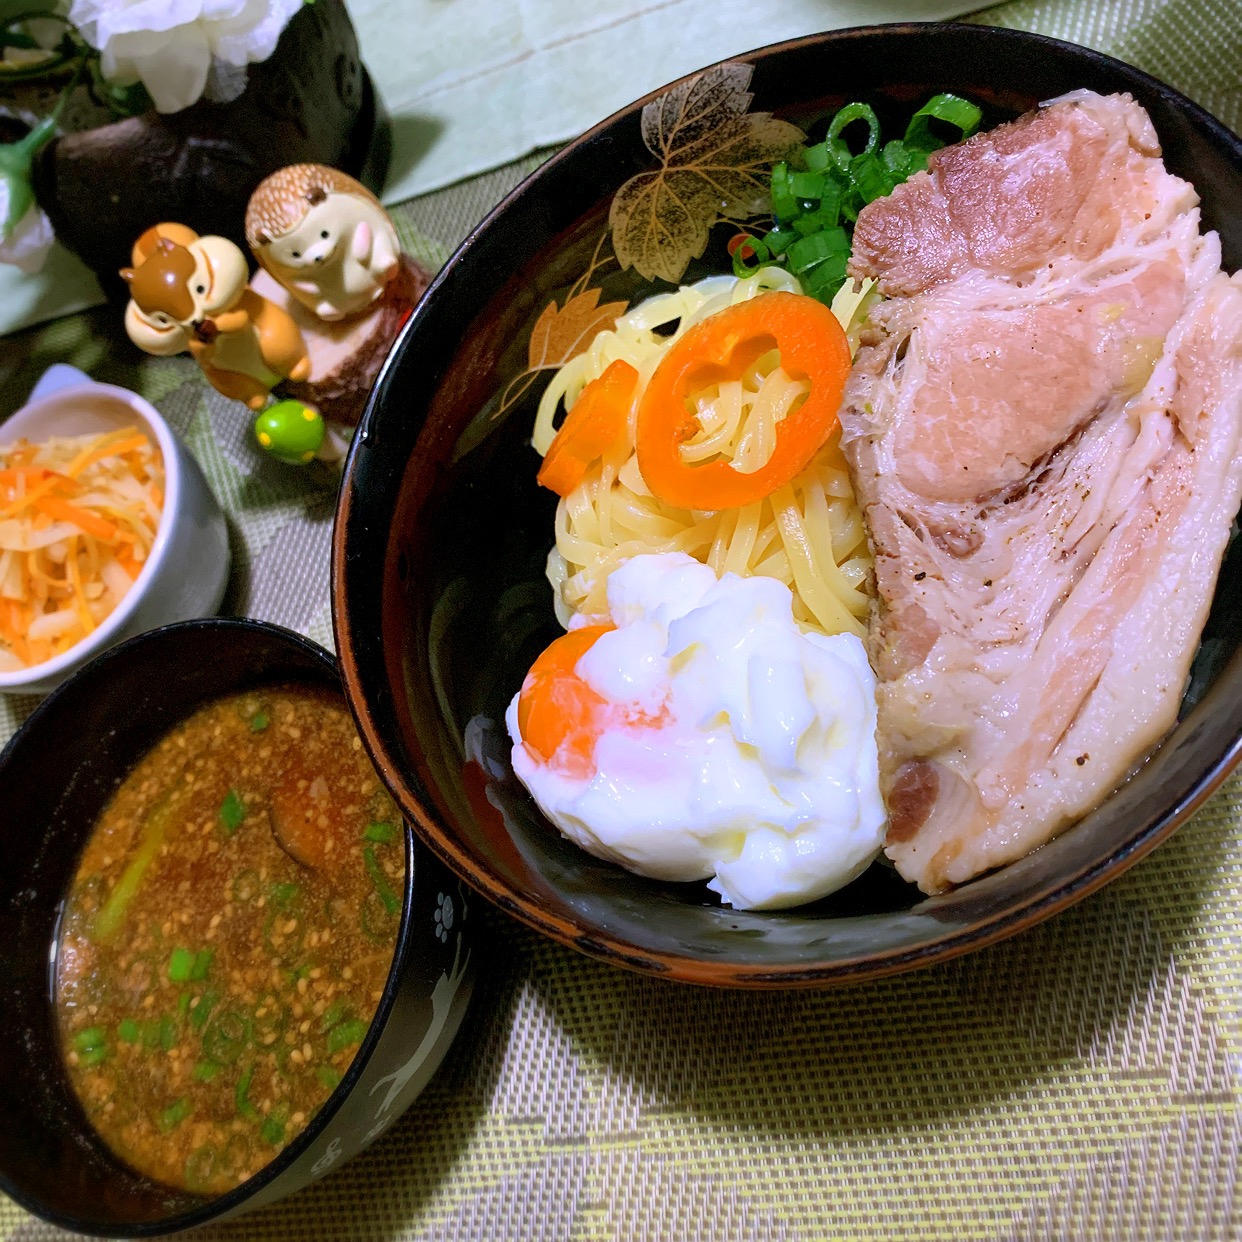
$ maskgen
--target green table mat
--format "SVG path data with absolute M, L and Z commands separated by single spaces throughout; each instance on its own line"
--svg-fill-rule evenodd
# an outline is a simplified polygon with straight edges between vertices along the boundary
M 973 955 L 918 973 L 822 993 L 719 994 L 631 976 L 588 960 L 505 921 L 480 996 L 448 1061 L 416 1105 L 367 1153 L 295 1197 L 197 1237 L 242 1240 L 340 1239 L 805 1242 L 820 1239 L 1025 1242 L 1242 1239 L 1242 1094 L 1242 779 L 1234 778 L 1168 844 L 1102 892 L 1033 930 Z M 62 360 L 145 393 L 187 440 L 229 515 L 234 567 L 225 610 L 279 621 L 331 646 L 327 567 L 335 486 L 329 473 L 286 471 L 252 450 L 247 412 L 208 389 L 190 360 L 138 357 L 120 332 L 116 314 L 101 310 L 59 321 L 0 345 L 0 409 L 14 409 L 46 365 Z M 1138 64 L 1195 98 L 1235 129 L 1242 127 L 1242 5 L 1233 0 L 1015 0 L 971 19 L 1077 40 Z M 439 266 L 472 224 L 540 160 L 538 155 L 394 209 L 406 248 L 430 266 Z M 0 1197 L 0 1236 L 9 1242 L 68 1238 Z M 34 702 L 0 696 L 0 743 L 25 718 Z

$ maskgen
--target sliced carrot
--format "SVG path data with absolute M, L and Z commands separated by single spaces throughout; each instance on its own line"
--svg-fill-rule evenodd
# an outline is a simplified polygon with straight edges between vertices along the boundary
M 77 525 L 82 531 L 103 540 L 111 542 L 117 537 L 118 527 L 83 508 L 72 504 L 56 496 L 46 495 L 35 501 L 35 508 L 52 518 Z
M 849 346 L 840 324 L 828 308 L 813 298 L 786 292 L 771 292 L 718 312 L 688 330 L 670 349 L 644 390 L 637 417 L 636 448 L 639 470 L 652 493 L 670 505 L 691 509 L 715 511 L 740 507 L 761 500 L 802 473 L 838 423 L 837 413 L 850 364 Z M 696 389 L 740 375 L 775 347 L 785 372 L 810 379 L 811 389 L 804 403 L 776 424 L 776 445 L 768 461 L 757 470 L 744 474 L 722 458 L 696 465 L 685 462 L 680 448 L 701 429 L 688 404 Z
M 118 442 L 106 444 L 81 455 L 67 467 L 65 473 L 74 478 L 90 465 L 111 456 L 117 456 L 137 451 L 150 446 L 150 441 L 144 433 L 138 433 Z
M 618 359 L 586 386 L 567 414 L 565 420 L 548 449 L 537 477 L 538 483 L 564 497 L 579 486 L 591 465 L 625 434 L 630 406 L 638 379 L 638 371 L 628 363 Z

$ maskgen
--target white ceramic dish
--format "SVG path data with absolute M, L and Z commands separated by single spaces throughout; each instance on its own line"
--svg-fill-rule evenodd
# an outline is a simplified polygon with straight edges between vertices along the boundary
M 50 367 L 37 384 L 27 404 L 0 423 L 0 445 L 23 437 L 34 442 L 55 435 L 93 434 L 136 422 L 158 443 L 165 465 L 165 501 L 162 519 L 147 563 L 120 606 L 89 636 L 61 655 L 29 669 L 0 673 L 0 692 L 46 694 L 96 654 L 124 639 L 167 623 L 215 614 L 223 597 L 230 562 L 225 519 L 196 462 L 150 403 L 126 388 L 94 382 L 75 368 L 61 364 Z

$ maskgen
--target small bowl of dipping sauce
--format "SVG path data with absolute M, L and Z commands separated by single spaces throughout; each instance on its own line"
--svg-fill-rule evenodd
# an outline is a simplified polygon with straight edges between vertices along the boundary
M 164 1234 L 251 1209 L 291 1193 L 344 1162 L 383 1133 L 427 1083 L 462 1022 L 471 991 L 475 952 L 465 890 L 407 830 L 356 736 L 332 655 L 294 633 L 249 620 L 211 619 L 166 626 L 123 643 L 89 663 L 38 708 L 0 757 L 4 875 L 0 880 L 0 923 L 10 967 L 0 998 L 0 1058 L 6 1066 L 6 1091 L 0 1099 L 0 1190 L 65 1229 L 113 1236 Z
M 42 376 L 27 404 L 0 423 L 0 692 L 46 693 L 100 651 L 126 637 L 166 623 L 214 613 L 223 597 L 230 562 L 225 519 L 196 462 L 151 404 L 123 387 L 95 382 L 72 367 L 57 364 Z

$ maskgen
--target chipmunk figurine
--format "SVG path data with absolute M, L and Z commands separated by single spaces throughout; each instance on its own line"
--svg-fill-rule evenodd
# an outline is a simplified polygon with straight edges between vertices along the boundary
M 243 401 L 253 410 L 262 409 L 272 388 L 283 380 L 303 380 L 310 374 L 310 362 L 300 329 L 288 313 L 248 287 L 249 269 L 243 252 L 225 237 L 201 236 L 182 224 L 161 223 L 146 231 L 133 246 L 132 267 L 120 270 L 132 293 L 124 316 L 128 336 L 140 349 L 155 355 L 172 355 L 188 349 L 213 387 L 227 397 Z
M 318 318 L 333 322 L 359 314 L 381 297 L 400 269 L 401 251 L 395 229 L 377 199 L 363 185 L 336 169 L 316 164 L 297 164 L 283 169 L 263 180 L 250 199 L 245 220 L 246 240 L 262 267 Z

